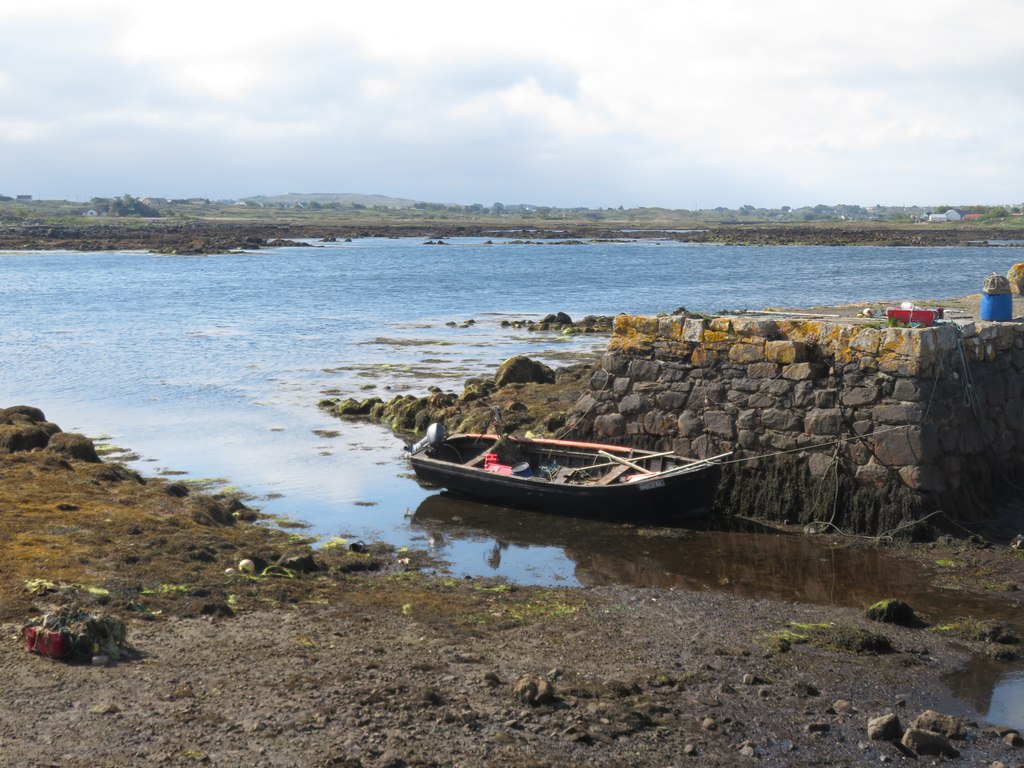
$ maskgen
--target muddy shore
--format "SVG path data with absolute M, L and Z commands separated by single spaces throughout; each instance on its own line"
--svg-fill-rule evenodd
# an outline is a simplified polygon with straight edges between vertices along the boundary
M 29 222 L 0 224 L 0 250 L 67 250 L 76 251 L 143 250 L 161 253 L 198 254 L 287 245 L 303 240 L 379 237 L 421 237 L 436 242 L 445 238 L 498 235 L 493 225 L 397 222 L 366 225 L 247 223 L 204 220 L 148 220 L 128 219 L 81 224 Z M 567 242 L 609 239 L 670 239 L 688 242 L 739 245 L 838 245 L 937 246 L 979 245 L 1008 238 L 1005 230 L 968 226 L 952 229 L 923 225 L 899 228 L 863 225 L 831 226 L 792 224 L 760 225 L 713 225 L 705 229 L 637 231 L 608 224 L 599 225 L 559 222 L 549 225 L 532 221 L 524 225 L 522 237 L 537 242 Z M 514 231 L 502 230 L 501 237 L 516 237 Z
M 844 765 L 913 759 L 914 751 L 897 741 L 925 710 L 964 716 L 968 708 L 952 699 L 943 679 L 974 656 L 1013 657 L 1017 646 L 1013 629 L 973 620 L 900 626 L 870 621 L 861 610 L 747 599 L 714 592 L 619 587 L 527 588 L 487 580 L 453 579 L 423 554 L 348 542 L 312 549 L 300 531 L 276 528 L 238 498 L 210 496 L 184 483 L 141 477 L 117 464 L 97 461 L 71 438 L 28 447 L 11 438 L 12 432 L 49 422 L 9 417 L 0 454 L 0 536 L 5 543 L 0 580 L 0 670 L 0 753 L 11 766 L 220 765 L 400 766 L 711 765 Z M 125 621 L 133 653 L 110 665 L 49 660 L 26 652 L 19 630 L 35 616 L 69 606 Z M 1015 585 L 1024 584 L 1024 561 L 1016 550 L 978 538 L 895 550 L 893 555 L 961 563 L 962 589 L 984 595 L 1013 613 Z M 911 741 L 923 759 L 975 765 L 1019 764 L 1024 754 L 1005 724 L 955 718 L 918 724 L 949 731 L 931 745 Z M 868 722 L 888 714 L 900 720 L 893 738 L 871 738 Z M 245 557 L 255 562 L 254 573 L 225 573 Z M 985 584 L 992 571 L 1001 576 L 998 590 Z M 960 757 L 932 757 L 929 748 Z M 985 704 L 983 684 L 974 705 Z

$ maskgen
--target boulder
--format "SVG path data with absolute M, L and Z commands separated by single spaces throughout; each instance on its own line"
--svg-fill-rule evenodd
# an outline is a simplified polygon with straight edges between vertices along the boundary
M 531 706 L 535 706 L 549 702 L 554 698 L 554 689 L 549 681 L 529 674 L 520 678 L 514 686 L 513 695 L 516 699 Z
M 101 463 L 92 440 L 80 434 L 62 432 L 50 436 L 46 446 L 46 450 L 71 459 L 75 459 L 91 463 Z
M 11 424 L 21 421 L 28 421 L 32 423 L 36 423 L 45 421 L 45 416 L 41 410 L 32 406 L 18 405 L 0 409 L 0 423 Z
M 13 424 L 0 425 L 0 453 L 10 453 L 45 448 L 50 439 L 50 435 L 43 429 L 37 425 L 19 423 Z
M 911 728 L 935 732 L 943 735 L 948 738 L 961 740 L 966 737 L 964 722 L 959 718 L 942 714 L 932 710 L 927 710 L 919 715 L 911 724 Z
M 869 738 L 873 740 L 893 741 L 899 738 L 903 730 L 897 714 L 889 713 L 869 720 L 867 730 Z
M 872 620 L 884 623 L 890 623 L 905 626 L 914 626 L 918 624 L 919 620 L 911 606 L 903 601 L 896 599 L 887 599 L 875 603 L 866 610 L 867 617 Z
M 193 520 L 202 525 L 212 526 L 217 525 L 227 526 L 235 524 L 235 518 L 224 503 L 210 496 L 204 495 L 187 496 L 186 509 L 190 514 Z
M 499 387 L 514 383 L 555 383 L 555 373 L 551 368 L 526 356 L 519 355 L 508 359 L 501 365 L 495 375 L 495 384 Z
M 959 752 L 951 744 L 945 735 L 935 732 L 914 727 L 907 729 L 902 738 L 901 744 L 919 755 L 940 755 L 952 758 L 959 757 Z

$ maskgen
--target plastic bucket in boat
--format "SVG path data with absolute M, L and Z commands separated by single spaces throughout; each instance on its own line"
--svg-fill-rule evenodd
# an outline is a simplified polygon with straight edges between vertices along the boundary
M 522 462 L 512 466 L 512 473 L 517 476 L 524 477 L 529 477 L 533 474 L 528 462 Z
M 985 321 L 1007 321 L 1012 319 L 1012 294 L 993 294 L 981 293 L 981 309 L 980 311 L 981 319 Z

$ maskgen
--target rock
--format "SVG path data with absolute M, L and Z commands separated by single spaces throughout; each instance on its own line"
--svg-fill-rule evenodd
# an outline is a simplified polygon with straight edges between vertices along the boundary
M 92 463 L 100 463 L 100 459 L 96 451 L 92 440 L 80 434 L 62 432 L 50 436 L 46 446 L 46 450 L 70 458 Z
M 852 703 L 847 700 L 839 699 L 832 706 L 833 711 L 838 714 L 852 714 L 856 711 Z
M 869 720 L 867 729 L 868 735 L 871 740 L 882 741 L 890 741 L 898 739 L 903 731 L 902 726 L 897 715 L 890 713 Z
M 38 423 L 46 420 L 43 411 L 32 406 L 18 405 L 0 409 L 0 423 L 7 424 L 17 423 L 19 421 L 27 421 L 33 423 Z
M 716 731 L 718 729 L 719 725 L 716 719 L 711 717 L 707 717 L 702 720 L 701 725 L 702 730 L 710 732 Z
M 499 387 L 514 383 L 555 383 L 555 374 L 553 369 L 528 357 L 521 355 L 517 355 L 505 361 L 499 368 L 495 375 L 495 385 Z
M 902 745 L 919 755 L 940 755 L 953 758 L 960 756 L 958 752 L 950 743 L 946 736 L 932 731 L 911 727 L 904 734 L 901 741 Z
M 875 603 L 868 608 L 866 613 L 868 618 L 875 621 L 886 623 L 891 623 L 903 626 L 914 626 L 918 624 L 919 620 L 911 606 L 901 600 L 895 599 L 887 599 Z
M 225 504 L 210 496 L 204 495 L 195 495 L 187 498 L 186 505 L 186 510 L 190 513 L 193 520 L 202 525 L 221 525 L 227 526 L 235 524 L 235 519 Z
M 525 675 L 514 685 L 513 694 L 516 699 L 532 706 L 537 706 L 551 701 L 554 697 L 554 689 L 550 682 L 535 676 Z
M 551 325 L 572 325 L 573 321 L 569 315 L 563 312 L 559 312 L 556 314 L 550 314 L 544 317 L 541 321 L 541 323 Z
M 1009 746 L 1014 747 L 1019 747 L 1024 746 L 1024 740 L 1019 733 L 1012 731 L 1003 736 L 1003 742 Z
M 805 731 L 810 734 L 819 733 L 828 733 L 831 728 L 830 724 L 826 722 L 819 722 L 815 723 L 810 723 L 805 726 Z
M 935 711 L 927 710 L 918 716 L 911 724 L 911 728 L 935 732 L 943 735 L 948 738 L 961 740 L 965 738 L 966 734 L 963 721 L 955 717 L 941 714 Z
M 43 429 L 37 425 L 18 423 L 16 424 L 0 425 L 0 453 L 12 453 L 44 448 L 50 440 L 50 435 Z
M 283 567 L 299 573 L 312 573 L 322 571 L 321 567 L 315 560 L 311 552 L 303 555 L 298 555 L 282 558 L 277 564 Z

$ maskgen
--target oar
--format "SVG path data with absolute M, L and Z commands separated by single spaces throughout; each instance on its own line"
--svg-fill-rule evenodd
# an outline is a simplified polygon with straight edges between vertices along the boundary
M 679 467 L 654 473 L 647 473 L 654 477 L 663 477 L 669 475 L 691 472 L 706 465 L 712 464 L 723 458 L 730 456 L 733 452 L 731 451 L 704 459 Z
M 640 473 L 646 475 L 655 474 L 635 463 L 599 449 L 598 454 L 605 458 L 606 458 L 635 470 Z

